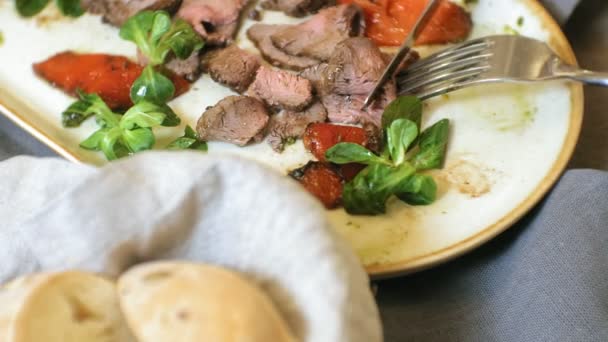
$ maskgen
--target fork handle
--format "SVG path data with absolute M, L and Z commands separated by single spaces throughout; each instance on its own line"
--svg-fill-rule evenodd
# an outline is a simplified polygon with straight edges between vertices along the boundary
M 577 68 L 572 66 L 566 65 L 561 65 L 555 75 L 561 78 L 565 78 L 581 82 L 585 84 L 590 85 L 608 87 L 608 73 L 604 72 L 596 72 Z

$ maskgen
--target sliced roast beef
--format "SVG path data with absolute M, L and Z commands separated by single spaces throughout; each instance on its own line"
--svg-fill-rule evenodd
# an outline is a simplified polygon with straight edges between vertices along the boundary
M 322 95 L 322 103 L 327 109 L 329 121 L 338 123 L 353 124 L 373 124 L 380 128 L 382 115 L 385 107 L 396 98 L 396 87 L 394 82 L 389 82 L 384 88 L 383 92 L 379 95 L 377 99 L 364 110 L 362 110 L 363 104 L 367 94 L 357 94 L 347 95 L 332 93 Z
M 283 111 L 278 114 L 271 117 L 267 130 L 269 134 L 268 142 L 276 152 L 281 152 L 289 139 L 293 139 L 300 138 L 304 133 L 307 126 L 311 123 L 324 122 L 327 118 L 327 113 L 323 105 L 319 102 L 315 102 L 302 112 L 290 111 Z
M 396 86 L 394 80 L 387 83 L 381 96 L 364 111 L 362 109 L 364 100 L 380 77 L 387 64 L 381 51 L 368 38 L 357 37 L 349 38 L 338 44 L 328 63 L 319 65 L 303 70 L 299 75 L 311 81 L 320 97 L 328 113 L 329 120 L 333 122 L 352 124 L 363 123 L 371 123 L 379 126 L 384 107 L 396 97 Z
M 377 46 L 370 40 L 366 38 L 359 37 L 345 40 L 337 46 L 328 63 L 327 73 L 325 77 L 332 82 L 325 82 L 323 92 L 326 93 L 334 93 L 343 95 L 360 94 L 369 94 L 382 75 L 387 65 L 381 52 Z
M 335 0 L 266 0 L 261 3 L 262 8 L 270 10 L 274 10 L 281 11 L 291 16 L 298 17 L 302 17 L 316 12 L 320 9 L 327 6 L 332 6 L 335 2 Z
M 171 55 L 165 65 L 164 64 L 165 68 L 169 70 L 175 74 L 179 75 L 191 82 L 193 82 L 198 79 L 201 73 L 199 53 L 198 51 L 194 51 L 187 59 L 182 60 L 173 55 Z
M 205 39 L 207 44 L 212 45 L 222 45 L 231 41 L 236 33 L 241 9 L 246 5 L 248 0 L 224 0 L 220 1 L 214 0 L 183 0 L 183 3 L 178 12 L 177 16 L 189 22 L 200 35 Z
M 302 70 L 299 74 L 300 76 L 309 80 L 312 84 L 314 88 L 320 95 L 326 81 L 328 81 L 326 78 L 327 72 L 327 68 L 330 66 L 326 63 L 321 63 L 308 68 Z
M 366 96 L 364 95 L 350 95 L 329 94 L 322 96 L 322 102 L 328 113 L 328 118 L 330 122 L 349 124 L 371 123 L 378 126 L 381 124 L 381 118 L 383 111 L 383 107 L 380 106 L 377 101 L 371 105 L 365 110 L 361 110 Z
M 244 92 L 254 80 L 257 71 L 260 66 L 260 60 L 257 56 L 246 51 L 233 44 L 225 48 L 207 52 L 202 58 L 201 65 L 204 71 L 209 73 L 213 80 L 234 90 L 240 93 Z
M 289 25 L 254 24 L 247 31 L 248 38 L 253 41 L 260 51 L 263 57 L 272 65 L 294 70 L 300 70 L 311 67 L 319 63 L 319 60 L 313 58 L 305 57 L 291 56 L 280 50 L 272 43 L 270 36 L 274 33 L 289 26 Z
M 116 26 L 121 26 L 130 17 L 141 11 L 148 10 L 164 10 L 172 13 L 178 8 L 181 3 L 181 0 L 82 0 L 81 4 L 84 9 L 91 13 L 103 15 L 103 20 Z
M 275 46 L 279 49 L 290 55 L 311 57 L 321 61 L 326 61 L 331 57 L 336 45 L 347 38 L 363 35 L 364 31 L 365 23 L 362 11 L 357 5 L 350 4 L 331 7 L 322 10 L 313 16 L 308 20 L 298 25 L 291 25 L 284 28 L 271 35 L 271 39 Z
M 245 96 L 228 96 L 220 101 L 214 106 L 206 110 L 199 119 L 197 123 L 197 132 L 201 139 L 209 141 L 220 141 L 232 143 L 241 146 L 245 145 L 252 141 L 260 141 L 263 137 L 263 132 L 268 122 L 269 118 L 268 112 L 264 104 L 260 101 L 254 98 Z
M 257 71 L 255 79 L 248 89 L 247 94 L 262 100 L 270 107 L 298 111 L 303 109 L 309 105 L 313 99 L 312 85 L 309 80 L 287 71 L 264 66 L 261 66 Z

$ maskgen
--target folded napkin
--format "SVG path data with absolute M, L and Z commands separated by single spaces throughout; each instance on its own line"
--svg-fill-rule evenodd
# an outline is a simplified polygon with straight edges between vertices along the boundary
M 116 162 L 99 169 L 56 159 L 40 159 L 29 157 L 16 157 L 0 163 L 0 281 L 4 282 L 17 275 L 44 270 L 82 269 L 114 276 L 138 262 L 160 259 L 181 259 L 218 264 L 242 272 L 268 292 L 298 337 L 304 341 L 382 341 L 378 311 L 369 288 L 367 276 L 349 247 L 332 233 L 320 205 L 291 180 L 255 163 L 232 157 L 212 157 L 196 152 L 149 152 Z

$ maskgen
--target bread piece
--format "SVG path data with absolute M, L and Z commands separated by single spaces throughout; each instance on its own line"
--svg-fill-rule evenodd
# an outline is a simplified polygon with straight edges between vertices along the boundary
M 115 283 L 100 277 L 87 273 L 74 271 L 58 273 L 41 273 L 16 279 L 0 288 L 0 341 L 7 342 L 134 342 L 135 340 L 128 329 L 119 307 Z
M 171 262 L 159 262 L 139 265 L 128 271 L 119 278 L 118 283 L 120 303 L 129 325 L 140 342 L 165 342 L 169 341 L 190 342 L 208 341 L 287 342 L 296 341 L 289 329 L 269 298 L 258 288 L 233 272 L 213 266 Z

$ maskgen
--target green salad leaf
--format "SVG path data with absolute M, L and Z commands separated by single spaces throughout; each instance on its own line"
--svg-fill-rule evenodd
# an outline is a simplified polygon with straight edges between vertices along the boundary
M 386 128 L 386 147 L 388 148 L 392 161 L 397 165 L 402 164 L 405 160 L 407 150 L 414 141 L 418 135 L 418 129 L 415 123 L 407 119 L 396 119 Z
M 87 94 L 77 89 L 77 95 L 79 99 L 70 105 L 62 114 L 62 121 L 64 126 L 69 127 L 77 127 L 88 118 L 95 115 L 98 122 L 103 126 L 117 124 L 120 116 L 114 113 L 98 95 L 94 94 Z
M 122 115 L 113 113 L 97 94 L 80 94 L 81 99 L 69 107 L 82 109 L 81 113 L 85 116 L 95 116 L 100 128 L 87 138 L 80 145 L 83 149 L 102 151 L 108 160 L 113 160 L 144 150 L 152 148 L 155 143 L 155 139 L 152 128 L 164 125 L 167 118 L 175 115 L 170 107 L 142 100 L 133 106 Z
M 331 161 L 337 164 L 344 164 L 356 162 L 357 163 L 367 164 L 386 163 L 384 159 L 376 155 L 371 151 L 361 145 L 353 143 L 342 142 L 335 145 L 326 151 L 326 158 Z
M 16 0 L 16 8 L 18 12 L 21 16 L 28 17 L 32 17 L 40 12 L 46 7 L 50 0 Z
M 142 73 L 134 82 L 130 90 L 130 97 L 134 104 L 144 100 L 158 104 L 163 104 L 172 99 L 175 93 L 175 87 L 172 81 L 161 73 L 155 71 L 150 64 L 143 69 Z
M 197 133 L 188 125 L 185 128 L 184 135 L 178 138 L 172 142 L 166 148 L 172 150 L 189 149 L 196 150 L 206 152 L 208 149 L 207 143 L 199 138 Z
M 422 101 L 414 96 L 400 96 L 389 104 L 384 110 L 382 118 L 382 128 L 385 129 L 395 120 L 400 119 L 407 119 L 415 123 L 417 128 L 420 130 L 422 114 Z
M 415 205 L 427 205 L 432 203 L 436 200 L 437 187 L 436 183 L 432 177 L 428 175 L 418 174 L 414 174 L 401 184 L 400 185 L 396 192 L 397 197 L 408 204 Z
M 203 47 L 204 43 L 200 36 L 196 33 L 188 23 L 181 19 L 178 19 L 172 22 L 171 18 L 167 12 L 163 11 L 143 11 L 128 19 L 121 28 L 119 34 L 121 38 L 135 43 L 141 52 L 148 60 L 149 65 L 155 66 L 163 64 L 169 52 L 173 52 L 179 59 L 186 59 L 195 51 Z
M 147 128 L 161 126 L 164 121 L 167 114 L 164 110 L 164 108 L 153 103 L 145 101 L 141 101 L 129 109 L 121 118 L 119 126 L 126 130 L 132 130 L 138 127 L 143 128 Z
M 165 62 L 167 55 L 171 52 L 180 59 L 185 59 L 203 46 L 203 41 L 187 22 L 180 19 L 172 21 L 168 13 L 161 11 L 143 11 L 128 19 L 119 31 L 120 37 L 135 43 L 148 62 L 141 74 L 134 82 L 130 90 L 130 97 L 134 105 L 123 114 L 114 113 L 98 95 L 77 91 L 79 99 L 68 107 L 62 114 L 62 122 L 65 127 L 76 127 L 93 115 L 100 128 L 79 144 L 83 149 L 102 151 L 108 160 L 114 160 L 144 150 L 151 149 L 155 143 L 154 128 L 161 126 L 177 126 L 181 123 L 180 119 L 167 103 L 174 97 L 176 89 L 173 81 L 156 70 Z M 199 139 L 196 133 L 191 127 L 187 126 L 184 135 L 169 144 L 168 149 L 191 149 L 207 151 L 207 144 Z M 79 0 L 56 0 L 63 12 L 75 16 L 82 12 Z M 18 1 L 18 6 L 27 14 L 42 10 L 48 1 Z
M 16 0 L 16 8 L 19 14 L 24 17 L 31 17 L 36 15 L 42 11 L 48 4 L 51 0 Z M 76 17 L 80 16 L 85 12 L 82 8 L 79 0 L 56 0 L 56 4 L 59 9 L 61 13 L 67 16 Z
M 343 201 L 346 211 L 352 214 L 363 215 L 375 215 L 385 213 L 386 209 L 386 202 L 390 196 L 396 193 L 396 191 L 402 187 L 402 183 L 406 182 L 417 171 L 408 163 L 404 163 L 398 166 L 392 166 L 384 164 L 372 164 L 368 166 L 357 175 L 352 181 L 345 184 L 343 192 Z
M 81 0 L 56 0 L 56 3 L 59 9 L 64 15 L 74 17 L 78 17 L 85 13 L 81 6 L 80 1 Z
M 383 114 L 382 123 L 385 133 L 384 150 L 378 155 L 362 146 L 351 143 L 340 143 L 327 150 L 325 156 L 328 161 L 339 164 L 360 163 L 368 165 L 352 179 L 346 183 L 343 190 L 343 204 L 348 213 L 360 215 L 376 215 L 386 212 L 386 202 L 393 195 L 409 205 L 428 205 L 436 200 L 437 186 L 433 178 L 417 171 L 440 167 L 443 163 L 449 132 L 449 123 L 447 119 L 441 120 L 419 134 L 419 128 L 421 123 L 422 107 L 421 101 L 414 97 L 406 96 L 398 98 L 387 106 Z
M 204 45 L 202 38 L 194 31 L 189 23 L 181 19 L 176 19 L 171 28 L 163 37 L 160 43 L 160 50 L 171 50 L 180 59 L 186 59 L 195 51 L 200 50 Z
M 414 157 L 412 161 L 415 167 L 420 170 L 440 168 L 442 166 L 446 151 L 449 134 L 449 119 L 442 119 L 424 131 L 420 134 L 419 151 Z

